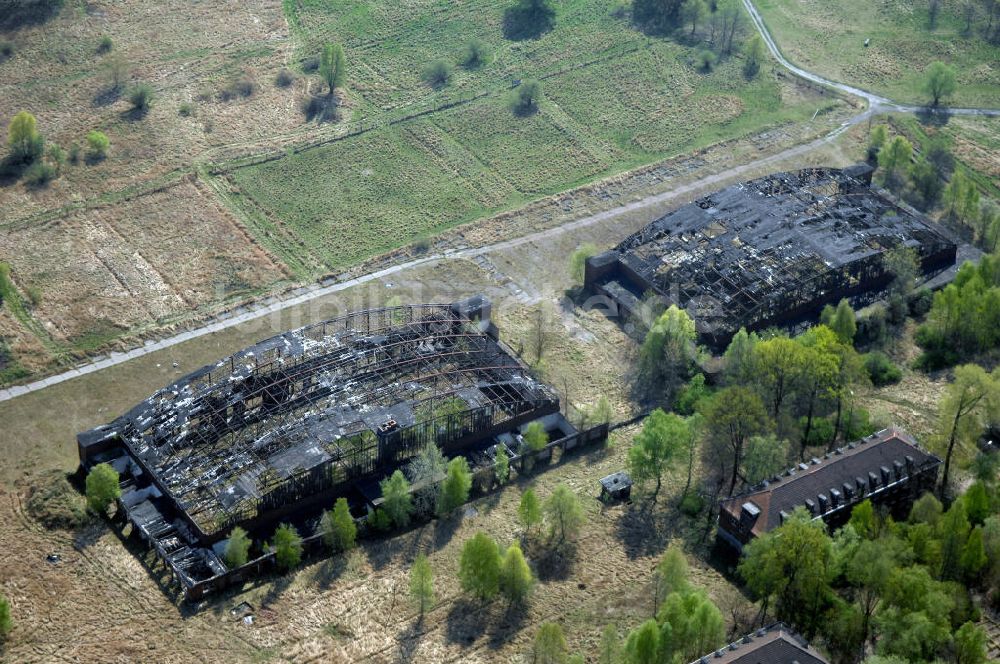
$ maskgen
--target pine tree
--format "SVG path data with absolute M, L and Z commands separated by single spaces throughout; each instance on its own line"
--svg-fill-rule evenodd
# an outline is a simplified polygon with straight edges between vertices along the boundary
M 522 493 L 518 509 L 518 517 L 520 522 L 525 529 L 526 534 L 530 534 L 532 527 L 540 522 L 542 517 L 541 512 L 541 505 L 533 489 L 529 488 Z
M 607 624 L 602 632 L 598 660 L 598 664 L 618 664 L 621 659 L 621 644 L 617 630 L 613 624 Z
M 410 596 L 418 607 L 421 619 L 426 611 L 434 603 L 433 578 L 433 573 L 428 560 L 424 554 L 419 554 L 415 560 L 410 570 Z
M 524 558 L 520 546 L 515 542 L 510 545 L 503 556 L 500 567 L 499 584 L 499 592 L 507 598 L 510 605 L 523 602 L 528 596 L 531 590 L 533 582 L 532 573 Z
M 346 498 L 341 497 L 336 500 L 333 510 L 324 512 L 320 524 L 320 528 L 324 542 L 332 551 L 347 551 L 355 546 L 357 528 L 353 518 L 350 513 Z
M 396 470 L 390 477 L 380 483 L 383 500 L 382 508 L 396 527 L 404 527 L 409 524 L 411 514 L 413 510 L 412 499 L 410 493 L 410 484 L 400 470 Z
M 494 462 L 494 473 L 497 484 L 504 485 L 508 481 L 510 472 L 509 461 L 509 457 L 506 451 L 506 447 L 502 445 L 498 445 Z
M 500 576 L 500 562 L 501 558 L 497 544 L 489 535 L 480 531 L 464 544 L 461 555 L 458 575 L 462 589 L 483 600 L 493 599 L 499 590 Z
M 11 617 L 10 604 L 6 597 L 0 594 L 0 642 L 2 642 L 9 634 L 13 628 L 13 622 Z
M 224 551 L 223 558 L 226 564 L 230 569 L 234 569 L 246 564 L 252 542 L 243 528 L 235 526 L 231 532 Z
M 301 559 L 303 548 L 302 539 L 293 525 L 282 523 L 275 531 L 273 546 L 276 562 L 279 568 L 287 571 L 298 565 Z
M 971 585 L 975 585 L 979 578 L 979 574 L 986 566 L 989 561 L 987 557 L 984 545 L 983 530 L 981 526 L 976 526 L 972 530 L 968 537 L 960 560 L 962 569 Z
M 558 623 L 548 622 L 540 626 L 535 638 L 532 656 L 532 664 L 567 664 L 568 656 L 568 646 L 561 627 Z
M 657 664 L 661 661 L 660 654 L 661 649 L 660 638 L 660 627 L 655 619 L 650 619 L 643 623 L 627 637 L 625 647 L 627 658 L 630 664 Z
M 472 483 L 472 477 L 466 458 L 459 456 L 450 460 L 447 467 L 446 479 L 442 482 L 438 499 L 438 511 L 439 515 L 449 514 L 465 503 L 468 499 Z

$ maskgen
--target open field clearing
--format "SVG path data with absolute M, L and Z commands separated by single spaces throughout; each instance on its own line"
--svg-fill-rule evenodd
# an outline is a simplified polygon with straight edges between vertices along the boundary
M 391 127 L 379 129 L 264 163 L 236 169 L 225 176 L 241 195 L 232 199 L 245 210 L 260 241 L 305 278 L 323 270 L 337 270 L 363 259 L 439 232 L 451 226 L 663 158 L 794 121 L 809 120 L 817 111 L 838 109 L 842 103 L 780 81 L 769 69 L 757 81 L 747 84 L 736 61 L 729 61 L 710 74 L 699 73 L 686 60 L 689 50 L 664 41 L 545 80 L 546 98 L 537 112 L 522 118 L 509 111 L 502 95 L 494 95 Z
M 194 3 L 179 1 L 118 3 L 109 1 L 85 2 L 68 0 L 59 14 L 43 24 L 2 35 L 13 43 L 13 56 L 0 63 L 0 116 L 6 121 L 21 109 L 34 113 L 44 138 L 68 151 L 74 142 L 82 147 L 80 164 L 64 166 L 62 176 L 43 190 L 27 190 L 22 183 L 0 185 L 0 218 L 10 221 L 165 176 L 214 146 L 258 139 L 292 129 L 305 122 L 296 104 L 306 82 L 301 78 L 291 88 L 277 88 L 273 77 L 285 62 L 290 43 L 279 0 L 265 0 Z M 153 106 L 143 118 L 132 115 L 126 93 L 129 84 L 145 80 L 154 90 Z M 112 143 L 107 159 L 92 164 L 86 161 L 86 133 L 95 129 L 105 132 Z M 253 95 L 222 102 L 220 94 L 228 84 L 245 73 L 257 84 Z M 110 69 L 118 59 L 126 66 L 121 89 L 111 92 Z M 100 39 L 104 34 L 112 39 L 111 52 L 98 52 Z M 182 104 L 188 104 L 189 116 L 181 115 Z
M 11 279 L 22 298 L 21 321 L 42 337 L 54 354 L 83 352 L 104 346 L 109 340 L 159 325 L 218 302 L 248 296 L 285 277 L 283 268 L 262 251 L 204 187 L 191 180 L 105 208 L 96 208 L 74 213 L 50 222 L 9 228 L 0 237 L 0 252 L 12 265 Z M 18 343 L 31 343 L 22 338 Z
M 509 87 L 512 80 L 543 76 L 642 45 L 648 39 L 629 25 L 626 11 L 616 15 L 612 5 L 601 0 L 569 0 L 559 3 L 556 28 L 533 40 L 517 41 L 504 38 L 503 13 L 507 5 L 481 0 L 458 3 L 445 0 L 419 0 L 403 3 L 378 1 L 359 3 L 348 0 L 284 0 L 284 8 L 296 42 L 295 55 L 301 59 L 316 55 L 325 41 L 343 43 L 351 68 L 348 85 L 374 109 L 387 109 L 486 88 Z M 469 38 L 482 39 L 491 53 L 486 64 L 476 67 L 456 67 L 452 83 L 445 90 L 435 90 L 421 80 L 421 67 L 438 57 L 457 64 Z
M 940 60 L 955 66 L 959 88 L 950 103 L 956 106 L 1000 106 L 1000 47 L 988 44 L 980 33 L 977 20 L 975 35 L 965 35 L 960 2 L 942 1 L 936 29 L 929 30 L 928 3 L 911 3 L 898 0 L 822 2 L 818 0 L 761 0 L 756 3 L 775 40 L 787 58 L 797 65 L 835 80 L 849 83 L 904 103 L 927 103 L 929 99 L 922 90 L 923 71 L 933 61 Z M 871 39 L 869 47 L 863 46 L 866 39 Z
M 986 195 L 994 199 L 1000 198 L 1000 119 L 988 118 L 951 118 L 946 124 L 939 126 L 924 124 L 911 116 L 901 115 L 891 115 L 890 120 L 892 126 L 902 133 L 918 147 L 927 144 L 929 140 L 942 139 L 950 146 L 960 170 L 980 187 Z

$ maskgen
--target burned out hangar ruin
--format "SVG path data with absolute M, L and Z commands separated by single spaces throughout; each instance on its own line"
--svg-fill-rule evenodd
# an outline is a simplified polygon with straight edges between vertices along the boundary
M 607 427 L 578 433 L 560 416 L 558 395 L 543 383 L 501 342 L 486 299 L 477 297 L 451 304 L 420 304 L 359 311 L 275 336 L 192 373 L 162 389 L 110 423 L 77 435 L 82 469 L 107 461 L 121 474 L 120 517 L 153 548 L 191 599 L 225 585 L 232 574 L 220 559 L 219 546 L 235 525 L 267 537 L 279 521 L 296 522 L 331 506 L 336 497 L 345 496 L 359 517 L 378 500 L 377 482 L 429 444 L 437 444 L 447 456 L 486 454 L 498 444 L 507 444 L 516 460 L 516 431 L 536 419 L 565 441 L 607 437 Z
M 625 239 L 612 250 L 587 259 L 584 284 L 590 291 L 606 296 L 621 313 L 636 314 L 647 292 L 687 310 L 694 317 L 701 342 L 721 349 L 742 326 L 750 330 L 793 324 L 816 315 L 824 305 L 843 298 L 882 291 L 893 279 L 885 264 L 886 252 L 900 245 L 915 249 L 925 275 L 954 265 L 957 245 L 917 213 L 894 202 L 871 186 L 871 167 L 860 165 L 845 169 L 819 168 L 777 173 L 724 188 L 665 215 Z

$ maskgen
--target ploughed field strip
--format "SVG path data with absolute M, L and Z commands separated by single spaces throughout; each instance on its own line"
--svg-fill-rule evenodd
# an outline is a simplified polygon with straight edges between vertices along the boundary
M 901 245 L 916 250 L 922 271 L 927 275 L 954 265 L 957 245 L 917 212 L 901 207 L 871 187 L 871 167 L 860 165 L 846 169 L 812 168 L 796 172 L 778 173 L 725 188 L 669 213 L 630 236 L 612 250 L 587 260 L 586 285 L 628 312 L 635 312 L 646 292 L 691 311 L 702 342 L 722 348 L 742 326 L 750 330 L 795 323 L 816 314 L 827 302 L 882 291 L 894 278 L 884 261 L 888 251 Z
M 422 304 L 362 311 L 281 334 L 190 374 L 158 392 L 112 422 L 77 435 L 82 467 L 107 460 L 121 473 L 123 493 L 119 503 L 133 529 L 151 543 L 190 596 L 199 582 L 228 573 L 218 556 L 220 544 L 235 524 L 267 537 L 278 521 L 305 522 L 340 495 L 347 495 L 356 515 L 377 503 L 377 479 L 393 471 L 428 444 L 437 444 L 448 456 L 488 451 L 525 423 L 543 418 L 552 430 L 576 433 L 566 422 L 551 422 L 560 409 L 557 395 L 536 379 L 499 339 L 498 328 L 489 321 L 490 303 L 478 297 L 452 304 Z

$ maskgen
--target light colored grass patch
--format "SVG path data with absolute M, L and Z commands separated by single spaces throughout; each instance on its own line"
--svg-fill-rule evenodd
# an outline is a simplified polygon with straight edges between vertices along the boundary
M 833 2 L 818 0 L 760 0 L 757 5 L 780 48 L 796 64 L 829 77 L 909 103 L 925 103 L 929 100 L 922 90 L 924 69 L 933 61 L 940 60 L 953 65 L 958 73 L 958 90 L 951 105 L 1000 106 L 1000 47 L 988 44 L 978 31 L 970 36 L 964 35 L 959 2 L 943 2 L 936 30 L 928 29 L 928 3 L 914 3 L 898 0 L 871 2 L 864 0 L 840 0 Z M 869 48 L 864 47 L 865 39 L 870 39 Z

